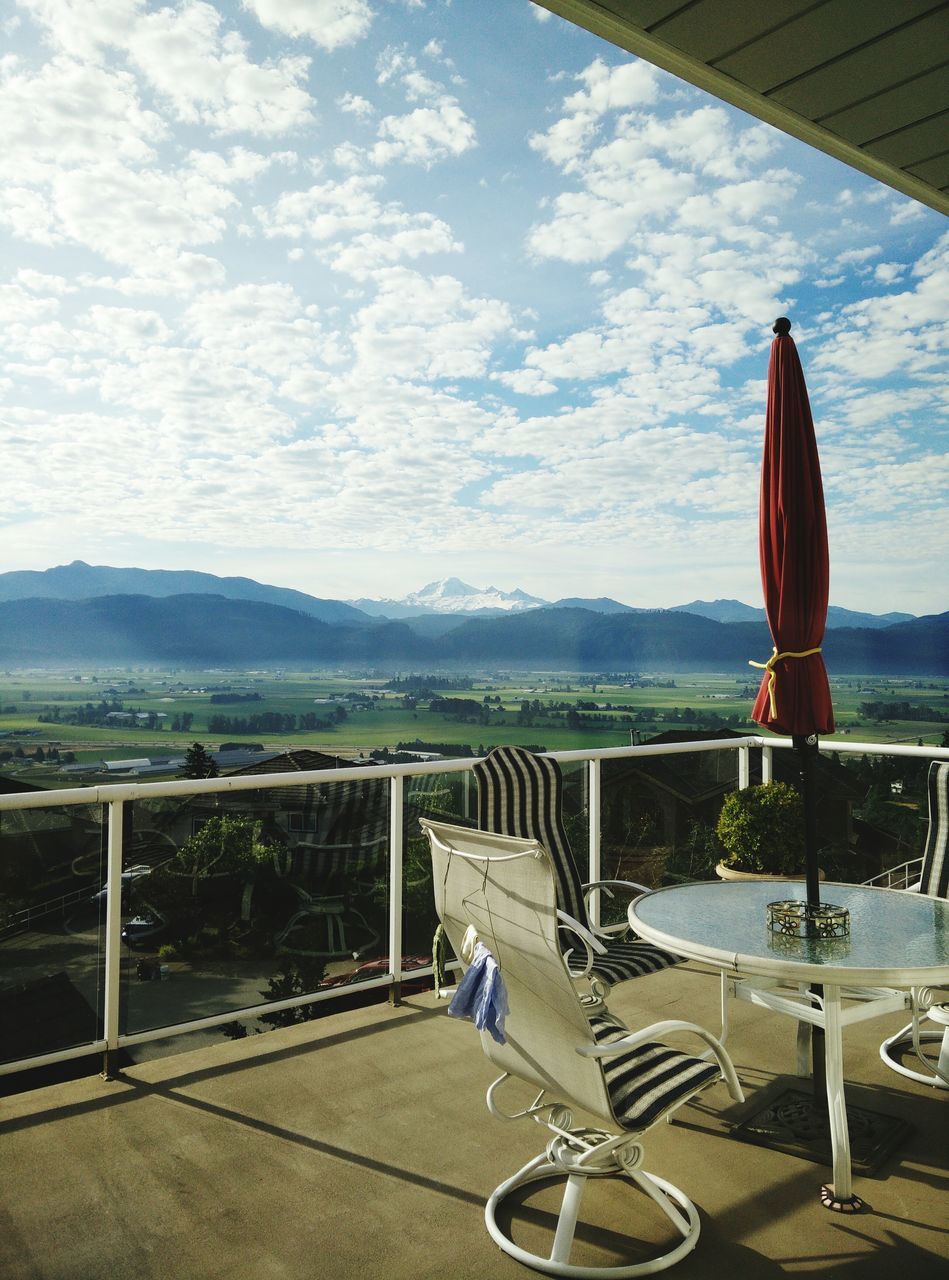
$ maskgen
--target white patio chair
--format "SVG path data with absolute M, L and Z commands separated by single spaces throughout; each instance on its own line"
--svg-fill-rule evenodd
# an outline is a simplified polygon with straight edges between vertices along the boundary
M 881 1059 L 887 1066 L 908 1078 L 943 1089 L 949 1088 L 949 1002 L 938 1001 L 930 988 L 912 990 L 910 998 L 913 1021 L 883 1041 L 880 1050 Z M 928 832 L 918 881 L 905 890 L 945 898 L 949 892 L 949 762 L 932 761 L 928 777 Z M 918 1069 L 903 1062 L 911 1050 L 924 1069 Z M 928 1044 L 939 1044 L 938 1057 L 934 1057 L 922 1047 Z M 924 1020 L 934 1025 L 923 1027 Z
M 558 940 L 557 896 L 551 856 L 536 842 L 420 819 L 431 845 L 436 909 L 457 956 L 462 957 L 465 936 L 471 928 L 496 961 L 506 990 L 507 1008 L 501 1044 L 486 1029 L 481 1032 L 482 1049 L 503 1074 L 487 1089 L 488 1111 L 501 1120 L 532 1119 L 550 1131 L 546 1150 L 497 1187 L 486 1203 L 485 1218 L 488 1233 L 504 1252 L 530 1267 L 556 1277 L 629 1277 L 650 1274 L 673 1265 L 696 1247 L 700 1216 L 683 1191 L 642 1168 L 642 1134 L 711 1083 L 723 1079 L 736 1102 L 743 1096 L 728 1055 L 710 1033 L 690 1022 L 664 1021 L 632 1033 L 600 1001 L 585 1006 L 568 971 Z M 582 1195 L 589 1177 L 622 1176 L 644 1193 L 642 1208 L 660 1207 L 682 1239 L 659 1257 L 609 1267 L 578 1265 L 570 1261 Z M 517 1244 L 498 1222 L 500 1205 L 518 1188 L 550 1180 L 566 1180 L 549 1256 L 535 1254 Z M 536 1097 L 513 1113 L 501 1108 L 498 1094 L 512 1076 L 529 1084 Z M 711 1062 L 671 1047 L 665 1038 L 678 1032 L 692 1034 L 713 1051 Z M 575 1121 L 574 1108 L 594 1120 Z

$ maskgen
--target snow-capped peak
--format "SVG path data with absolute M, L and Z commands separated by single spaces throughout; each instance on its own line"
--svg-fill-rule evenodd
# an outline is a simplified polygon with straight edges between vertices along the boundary
M 470 612 L 487 609 L 511 612 L 540 607 L 548 602 L 517 589 L 511 592 L 506 592 L 493 586 L 482 588 L 472 586 L 453 577 L 427 584 L 420 591 L 408 594 L 400 603 L 437 612 Z
M 429 584 L 399 600 L 389 599 L 361 599 L 348 602 L 368 614 L 378 617 L 403 618 L 432 613 L 473 613 L 485 610 L 496 612 L 517 612 L 541 607 L 550 602 L 531 595 L 518 588 L 508 593 L 493 586 L 481 588 L 470 585 L 455 577 L 449 577 Z

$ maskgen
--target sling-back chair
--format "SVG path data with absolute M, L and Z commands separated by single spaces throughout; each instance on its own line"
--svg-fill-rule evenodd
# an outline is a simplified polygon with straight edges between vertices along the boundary
M 886 1065 L 908 1078 L 949 1090 L 949 1003 L 935 1001 L 931 989 L 911 992 L 912 1021 L 882 1043 L 879 1054 Z M 918 880 L 908 890 L 943 898 L 949 897 L 949 761 L 932 761 L 928 776 L 928 805 L 929 825 Z M 904 1062 L 911 1050 L 924 1068 L 920 1071 Z M 937 1059 L 922 1047 L 927 1044 L 939 1044 Z M 931 1027 L 922 1027 L 923 1019 L 931 1023 Z
M 530 1267 L 554 1276 L 622 1278 L 650 1274 L 674 1264 L 694 1249 L 699 1237 L 699 1215 L 683 1191 L 643 1169 L 641 1138 L 647 1130 L 713 1082 L 724 1080 L 733 1099 L 743 1099 L 728 1053 L 710 1033 L 692 1023 L 670 1019 L 631 1033 L 601 1002 L 585 1005 L 567 968 L 559 941 L 554 866 L 547 850 L 536 840 L 518 839 L 420 819 L 431 846 L 436 910 L 457 956 L 470 957 L 472 933 L 495 961 L 507 996 L 501 1043 L 486 1029 L 481 1032 L 482 1049 L 502 1074 L 489 1087 L 486 1100 L 489 1111 L 500 1120 L 532 1119 L 550 1131 L 546 1150 L 497 1187 L 486 1203 L 487 1232 L 504 1252 Z M 662 1255 L 617 1266 L 590 1266 L 570 1261 L 583 1192 L 589 1178 L 607 1175 L 628 1179 L 644 1196 L 636 1197 L 644 1210 L 660 1208 L 673 1225 L 679 1242 Z M 499 1207 L 518 1188 L 550 1180 L 566 1180 L 550 1255 L 535 1254 L 517 1244 L 499 1222 Z M 513 1114 L 502 1108 L 498 1094 L 512 1077 L 531 1085 L 533 1100 Z M 666 1038 L 680 1032 L 699 1038 L 712 1061 L 672 1048 Z M 574 1119 L 575 1110 L 593 1118 L 593 1123 Z

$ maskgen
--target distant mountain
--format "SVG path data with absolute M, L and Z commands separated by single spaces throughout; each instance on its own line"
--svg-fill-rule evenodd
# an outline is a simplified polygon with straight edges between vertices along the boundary
M 712 601 L 697 600 L 686 604 L 671 607 L 670 611 L 690 613 L 724 623 L 764 621 L 766 617 L 764 608 L 754 608 L 734 599 L 720 599 Z M 885 628 L 894 624 L 913 620 L 913 615 L 895 612 L 879 615 L 865 613 L 831 605 L 827 613 L 827 629 L 846 628 Z
M 428 614 L 486 613 L 504 614 L 542 607 L 548 602 L 517 589 L 508 593 L 492 586 L 484 588 L 472 587 L 454 576 L 425 585 L 422 589 L 399 600 L 388 599 L 376 600 L 361 599 L 348 602 L 355 608 L 372 616 L 385 616 L 393 618 L 403 618 Z
M 734 599 L 718 599 L 713 601 L 696 600 L 689 603 L 670 607 L 670 612 L 682 612 L 704 617 L 721 623 L 765 621 L 765 611 L 761 608 L 754 608 Z
M 896 612 L 891 612 L 880 615 L 869 614 L 831 605 L 827 613 L 827 629 L 846 628 L 867 628 L 874 629 L 887 628 L 898 623 L 917 621 L 914 615 Z
M 293 662 L 307 666 L 343 663 L 375 662 L 380 654 L 395 662 L 428 660 L 428 645 L 401 623 L 332 625 L 298 611 L 262 602 L 230 600 L 222 596 L 190 594 L 171 596 L 115 595 L 83 600 L 30 599 L 0 602 L 0 663 L 7 665 L 47 665 L 60 662 L 99 664 L 139 662 L 206 666 Z
M 641 609 L 621 603 L 609 597 L 587 598 L 570 597 L 557 600 L 550 607 L 559 609 L 570 608 L 578 608 L 604 614 L 635 612 L 648 612 L 648 610 Z
M 190 593 L 173 596 L 115 595 L 83 600 L 28 599 L 0 602 L 0 666 L 96 665 L 146 662 L 169 666 L 247 666 L 296 664 L 299 668 L 366 665 L 434 670 L 440 667 L 657 671 L 702 670 L 732 671 L 756 679 L 746 666 L 749 658 L 764 660 L 772 646 L 765 622 L 720 623 L 691 613 L 671 610 L 601 613 L 583 608 L 529 608 L 494 617 L 435 615 L 411 623 L 380 620 L 373 625 L 331 624 L 283 606 Z M 949 676 L 949 613 L 878 628 L 839 628 L 829 633 L 824 645 L 824 658 L 831 673 Z
M 78 560 L 43 571 L 14 571 L 0 574 L 0 601 L 34 598 L 81 600 L 113 595 L 142 595 L 160 598 L 183 594 L 219 595 L 231 599 L 257 601 L 296 610 L 329 623 L 368 624 L 369 618 L 350 605 L 337 600 L 320 599 L 292 589 L 265 585 L 244 577 L 223 577 L 196 571 L 174 571 L 94 566 Z

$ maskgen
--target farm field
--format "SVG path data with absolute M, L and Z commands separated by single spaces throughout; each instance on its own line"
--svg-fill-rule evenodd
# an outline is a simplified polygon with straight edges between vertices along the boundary
M 627 745 L 669 730 L 755 731 L 749 716 L 757 687 L 756 674 L 689 673 L 582 676 L 552 672 L 393 676 L 376 672 L 194 671 L 113 670 L 0 672 L 0 772 L 45 786 L 74 785 L 76 775 L 62 772 L 63 764 L 183 754 L 194 740 L 216 750 L 226 741 L 259 743 L 268 749 L 307 747 L 345 756 L 419 743 L 419 750 L 457 747 L 478 753 L 500 742 L 560 749 Z M 832 684 L 838 735 L 865 741 L 941 745 L 949 728 L 949 681 L 837 676 Z
M 63 764 L 182 754 L 196 740 L 215 750 L 225 741 L 257 742 L 269 749 L 313 748 L 335 755 L 354 755 L 418 743 L 420 750 L 458 747 L 478 753 L 502 741 L 557 750 L 627 745 L 669 730 L 754 732 L 749 716 L 757 689 L 756 676 L 684 673 L 584 676 L 555 672 L 390 676 L 376 672 L 174 671 L 127 671 L 0 672 L 0 772 L 43 786 L 71 785 Z M 870 741 L 940 745 L 949 727 L 949 681 L 862 677 L 831 680 L 839 735 Z

